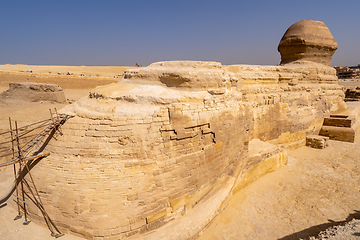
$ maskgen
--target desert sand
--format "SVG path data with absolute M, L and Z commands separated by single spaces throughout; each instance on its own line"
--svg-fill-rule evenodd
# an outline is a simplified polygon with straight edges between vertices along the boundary
M 90 67 L 88 66 L 48 66 L 26 65 L 19 64 L 15 65 L 6 64 L 4 65 L 0 65 L 0 92 L 7 90 L 10 82 L 37 82 L 55 84 L 59 85 L 64 91 L 68 102 L 72 102 L 83 96 L 87 95 L 89 91 L 97 86 L 99 86 L 117 82 L 125 70 L 133 67 L 99 66 Z M 59 109 L 65 106 L 67 104 L 37 103 L 27 103 L 14 100 L 12 101 L 0 101 L 0 129 L 3 129 L 7 127 L 9 117 L 20 122 L 30 122 L 50 117 L 48 108 L 55 108 Z M 71 75 L 66 75 L 68 71 Z M 5 116 L 4 113 L 10 113 Z M 80 75 L 84 73 L 84 77 Z M 10 107 L 11 111 L 7 111 Z
M 354 218 L 359 218 L 360 202 L 360 170 L 358 162 L 360 151 L 360 142 L 350 143 L 330 141 L 330 147 L 321 150 L 304 147 L 294 150 L 288 151 L 290 158 L 286 166 L 259 179 L 233 195 L 227 208 L 215 219 L 198 239 L 298 239 L 317 234 L 321 231 Z M 8 117 L 19 121 L 19 126 L 50 117 L 49 108 L 55 108 L 59 109 L 84 96 L 94 87 L 119 81 L 115 78 L 128 67 L 81 67 L 10 65 L 1 65 L 0 70 L 0 92 L 6 90 L 9 82 L 16 81 L 29 81 L 51 83 L 56 83 L 62 87 L 69 102 L 65 104 L 58 104 L 42 102 L 33 103 L 21 102 L 16 100 L 8 101 L 0 101 L 0 130 L 8 128 Z M 11 199 L 5 204 L 0 205 L 0 239 L 55 239 L 50 236 L 50 232 L 43 224 L 34 221 L 26 226 L 22 225 L 23 219 L 13 221 L 17 213 L 14 205 Z M 12 166 L 0 169 L 0 198 L 7 192 L 13 181 Z M 83 239 L 71 234 L 67 234 L 59 239 Z M 359 232 L 348 232 L 348 238 L 341 239 L 355 239 Z M 348 104 L 351 108 L 359 105 L 357 102 Z M 68 70 L 74 75 L 65 75 Z M 86 76 L 79 76 L 82 72 Z
M 0 70 L 3 74 L 4 72 L 19 73 L 29 73 L 45 75 L 65 75 L 68 73 L 72 76 L 79 76 L 82 74 L 86 77 L 98 77 L 105 78 L 121 77 L 122 74 L 126 69 L 134 67 L 120 66 L 61 66 L 47 65 L 49 66 L 43 65 L 30 65 L 18 64 L 14 65 L 8 64 L 0 65 Z

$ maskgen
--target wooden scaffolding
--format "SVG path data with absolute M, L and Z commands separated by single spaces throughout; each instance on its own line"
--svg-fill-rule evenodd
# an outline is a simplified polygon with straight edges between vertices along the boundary
M 54 112 L 50 111 L 51 118 L 45 120 L 39 121 L 29 125 L 19 127 L 17 121 L 12 121 L 9 117 L 9 129 L 6 131 L 0 132 L 0 168 L 13 165 L 14 175 L 15 179 L 14 186 L 9 194 L 4 199 L 0 199 L 0 203 L 8 200 L 11 196 L 15 197 L 14 201 L 17 203 L 18 213 L 14 220 L 20 219 L 24 213 L 25 220 L 23 224 L 27 226 L 30 222 L 28 218 L 28 202 L 32 202 L 40 211 L 44 218 L 46 224 L 51 232 L 52 236 L 57 238 L 64 235 L 60 231 L 56 226 L 47 213 L 42 202 L 34 181 L 30 171 L 33 166 L 40 160 L 50 155 L 47 153 L 43 153 L 44 149 L 51 138 L 56 138 L 57 134 L 61 134 L 60 126 L 69 118 L 69 115 L 62 114 L 58 115 L 56 108 Z

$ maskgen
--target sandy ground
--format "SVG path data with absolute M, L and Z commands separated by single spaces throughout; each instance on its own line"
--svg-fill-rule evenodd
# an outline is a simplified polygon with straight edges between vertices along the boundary
M 27 225 L 23 225 L 24 220 L 24 216 L 17 220 L 13 220 L 17 215 L 16 205 L 12 202 L 12 198 L 5 203 L 0 205 L 0 239 L 5 240 L 25 239 L 32 240 L 41 240 L 56 239 L 51 236 L 51 232 L 43 225 L 38 223 L 38 224 L 33 221 Z M 12 166 L 8 166 L 0 170 L 0 197 L 3 197 L 4 194 L 9 191 L 9 186 L 13 184 L 14 176 Z M 80 240 L 85 238 L 76 236 L 72 234 L 66 234 L 58 239 L 67 240 Z M 29 220 L 33 220 L 30 217 Z
M 81 74 L 85 77 L 108 77 L 112 78 L 120 77 L 125 70 L 129 68 L 137 68 L 132 66 L 72 66 L 62 66 L 48 65 L 49 66 L 42 65 L 28 65 L 18 64 L 14 65 L 8 64 L 0 65 L 0 72 L 19 73 L 35 74 L 48 75 L 65 75 L 68 73 L 74 76 L 80 76 Z
M 9 117 L 13 120 L 18 121 L 18 125 L 21 126 L 29 124 L 35 121 L 46 119 L 50 118 L 50 113 L 49 109 L 53 109 L 55 108 L 58 110 L 69 104 L 52 103 L 46 102 L 41 103 L 37 102 L 33 103 L 28 103 L 20 101 L 4 101 L 0 99 L 0 130 L 7 129 L 9 126 Z M 72 102 L 77 100 L 81 97 L 88 95 L 91 89 L 64 89 L 65 97 Z M 8 87 L 0 87 L 0 92 L 4 91 L 8 89 Z
M 332 226 L 336 226 L 354 218 L 360 218 L 360 141 L 354 144 L 334 141 L 330 141 L 330 147 L 320 150 L 304 147 L 288 152 L 290 157 L 287 165 L 283 168 L 267 175 L 259 179 L 238 192 L 232 197 L 227 208 L 216 218 L 198 239 L 281 239 L 285 240 L 305 238 L 323 231 Z M 45 239 L 55 239 L 50 236 L 50 231 L 43 225 L 33 221 L 27 226 L 22 225 L 23 219 L 13 221 L 17 213 L 13 203 L 10 199 L 7 203 L 0 205 L 0 239 L 26 239 L 30 240 Z M 25 124 L 49 117 L 49 108 L 61 109 L 65 104 L 10 102 L 0 101 L 0 129 L 8 129 L 8 117 L 19 121 L 19 125 Z M 97 78 L 89 77 L 87 81 L 83 81 L 82 77 L 62 76 L 64 78 L 48 78 L 44 75 L 38 74 L 36 80 L 45 82 L 49 80 L 63 84 L 66 98 L 76 100 L 85 95 L 92 89 L 88 86 L 94 86 L 108 83 L 109 78 Z M 0 169 L 0 198 L 7 192 L 13 181 L 13 171 L 11 166 Z M 0 67 L 0 91 L 6 90 L 9 78 L 19 79 L 19 76 L 31 76 L 25 74 L 35 74 L 35 68 L 31 66 L 33 73 L 14 72 L 18 71 L 14 66 L 13 72 L 2 72 Z M 360 239 L 358 229 L 346 233 L 342 239 Z M 71 234 L 67 234 L 59 239 L 77 240 L 82 238 Z
M 360 86 L 360 79 L 358 78 L 354 79 L 349 79 L 343 80 L 339 80 L 339 84 L 345 87 L 349 87 L 348 88 Z
M 286 166 L 259 179 L 237 193 L 232 197 L 228 206 L 212 223 L 199 239 L 279 239 L 286 240 L 304 238 L 317 234 L 332 226 L 338 225 L 353 218 L 360 218 L 360 143 L 349 143 L 334 141 L 330 141 L 330 147 L 321 150 L 303 147 L 296 150 L 288 151 L 290 158 Z
M 324 239 L 331 240 L 339 240 L 346 239 L 348 240 L 359 239 L 360 235 L 360 220 L 356 219 L 353 219 L 352 221 L 336 226 L 327 229 L 327 230 L 323 231 L 316 237 L 311 237 L 310 240 L 326 240 Z

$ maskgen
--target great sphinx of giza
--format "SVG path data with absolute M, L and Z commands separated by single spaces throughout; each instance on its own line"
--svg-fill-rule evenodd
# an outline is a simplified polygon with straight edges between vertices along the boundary
M 47 149 L 52 155 L 37 164 L 33 171 L 44 204 L 49 214 L 61 229 L 74 232 L 93 239 L 115 239 L 132 238 L 159 239 L 187 239 L 196 237 L 226 205 L 230 196 L 258 177 L 283 166 L 287 161 L 286 149 L 304 145 L 306 135 L 318 133 L 324 117 L 344 108 L 342 88 L 337 84 L 336 72 L 331 66 L 330 60 L 337 46 L 328 28 L 321 22 L 308 20 L 296 23 L 286 32 L 279 45 L 282 60 L 280 66 L 236 65 L 223 65 L 217 62 L 181 61 L 157 62 L 146 67 L 127 70 L 119 83 L 99 87 L 62 111 L 73 116 L 62 128 L 63 135 L 51 140 Z M 249 144 L 252 140 L 275 146 L 271 154 L 249 157 Z
M 307 61 L 312 62 L 323 64 L 331 67 L 331 60 L 332 56 L 338 48 L 338 45 L 334 39 L 331 33 L 327 27 L 323 22 L 315 21 L 309 21 L 303 20 L 294 24 L 286 31 L 279 44 L 278 50 L 281 54 L 281 64 L 294 63 L 306 63 Z

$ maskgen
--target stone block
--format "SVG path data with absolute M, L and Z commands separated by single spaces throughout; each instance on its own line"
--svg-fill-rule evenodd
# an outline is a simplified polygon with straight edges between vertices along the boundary
M 308 146 L 313 148 L 322 149 L 328 147 L 329 137 L 313 135 L 310 135 L 306 137 L 306 146 Z
M 147 220 L 142 218 L 140 219 L 138 219 L 134 220 L 134 219 L 130 221 L 130 229 L 133 230 L 137 229 L 143 226 L 147 223 Z
M 170 203 L 170 205 L 172 209 L 172 212 L 174 212 L 178 210 L 179 208 L 183 208 L 185 206 L 187 195 L 185 196 L 183 196 L 173 200 Z
M 323 125 L 326 126 L 343 127 L 351 128 L 353 124 L 354 121 L 353 120 L 351 117 L 344 115 L 333 115 L 328 118 L 324 118 L 324 120 Z
M 355 133 L 354 129 L 350 128 L 341 127 L 327 126 L 323 126 L 320 131 L 319 135 L 328 137 L 332 140 L 334 140 L 348 142 L 354 143 L 355 139 Z
M 90 237 L 94 236 L 94 232 L 97 230 L 87 229 L 82 228 L 84 227 L 79 227 L 71 226 L 70 229 L 71 231 L 79 234 L 84 236 L 85 237 Z
M 160 218 L 155 221 L 153 221 L 148 224 L 147 223 L 146 229 L 147 227 L 147 231 L 151 231 L 158 228 L 162 226 L 166 223 L 165 218 L 166 217 L 162 217 Z

